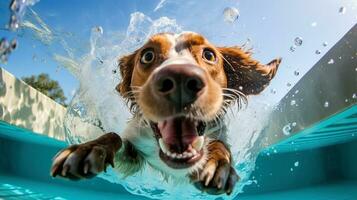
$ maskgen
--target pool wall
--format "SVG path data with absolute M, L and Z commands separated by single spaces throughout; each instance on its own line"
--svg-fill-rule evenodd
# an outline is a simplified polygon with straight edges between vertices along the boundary
M 66 108 L 30 86 L 21 80 L 15 77 L 10 73 L 0 67 L 0 120 L 4 121 L 16 126 L 24 128 L 33 132 L 51 137 L 61 141 L 65 140 L 65 131 L 64 122 L 67 110 Z M 72 118 L 78 129 L 89 134 L 101 133 L 102 132 L 99 128 L 82 121 L 77 117 Z

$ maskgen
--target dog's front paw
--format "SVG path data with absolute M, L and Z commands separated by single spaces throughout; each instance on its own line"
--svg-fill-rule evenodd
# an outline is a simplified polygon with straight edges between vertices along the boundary
M 77 145 L 73 145 L 61 151 L 54 157 L 51 169 L 51 176 L 56 177 L 57 175 L 74 180 L 77 180 L 83 178 L 90 178 L 101 172 L 106 170 L 106 168 L 110 163 L 114 168 L 114 160 L 115 154 L 119 149 L 122 143 L 120 138 L 117 134 L 113 133 L 109 133 L 102 136 L 95 140 L 85 143 Z
M 206 192 L 209 194 L 217 195 L 225 193 L 229 195 L 231 194 L 233 190 L 236 183 L 238 182 L 239 178 L 234 168 L 227 162 L 223 161 L 219 161 L 209 160 L 205 165 L 197 177 L 198 181 L 194 183 L 195 187 L 202 191 Z

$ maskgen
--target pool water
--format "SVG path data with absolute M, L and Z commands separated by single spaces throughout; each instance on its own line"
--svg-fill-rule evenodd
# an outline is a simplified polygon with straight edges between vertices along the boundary
M 356 170 L 357 164 L 354 153 L 357 149 L 357 140 L 352 142 L 322 148 L 318 148 L 292 152 L 266 154 L 265 152 L 261 153 L 256 162 L 256 168 L 251 176 L 252 184 L 245 187 L 243 192 L 236 199 L 248 200 L 289 199 L 310 199 L 319 200 L 336 199 L 353 200 L 357 199 L 357 174 Z M 146 198 L 129 194 L 120 184 L 113 184 L 99 178 L 83 181 L 74 182 L 60 179 L 54 179 L 49 176 L 49 170 L 52 156 L 60 149 L 66 146 L 65 143 L 13 126 L 4 122 L 0 122 L 0 153 L 1 157 L 0 162 L 0 199 L 125 199 L 146 199 Z

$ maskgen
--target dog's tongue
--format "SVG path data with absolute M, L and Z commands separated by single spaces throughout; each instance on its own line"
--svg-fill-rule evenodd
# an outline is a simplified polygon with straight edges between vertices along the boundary
M 189 119 L 185 118 L 170 118 L 158 123 L 158 127 L 160 131 L 162 138 L 167 146 L 173 151 L 181 153 L 181 152 L 185 151 L 198 135 L 195 122 Z

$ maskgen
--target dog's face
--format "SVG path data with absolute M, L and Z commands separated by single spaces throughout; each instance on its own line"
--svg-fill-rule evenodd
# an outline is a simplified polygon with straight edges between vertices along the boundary
M 124 98 L 128 99 L 144 119 L 150 123 L 160 148 L 160 157 L 170 168 L 187 168 L 192 166 L 202 158 L 204 153 L 205 129 L 206 124 L 222 116 L 227 108 L 231 103 L 245 95 L 257 94 L 263 90 L 275 75 L 280 59 L 274 60 L 265 66 L 251 58 L 251 54 L 238 47 L 216 47 L 208 42 L 204 37 L 196 33 L 185 32 L 180 34 L 163 33 L 152 36 L 147 43 L 133 53 L 120 59 L 120 68 L 122 80 L 117 89 Z

